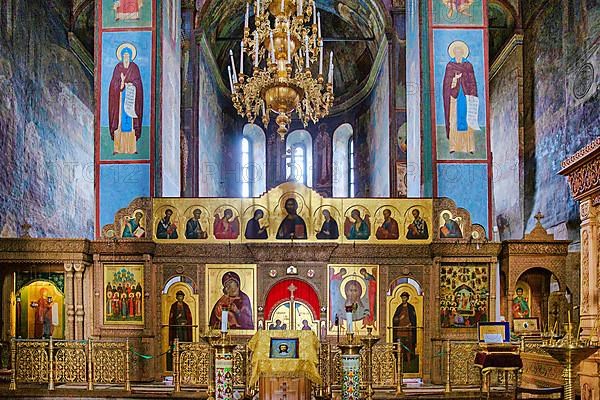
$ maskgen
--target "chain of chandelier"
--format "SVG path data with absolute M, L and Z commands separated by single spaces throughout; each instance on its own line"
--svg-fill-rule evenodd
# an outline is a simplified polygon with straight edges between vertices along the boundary
M 289 128 L 293 111 L 306 128 L 310 120 L 314 123 L 328 114 L 333 102 L 333 51 L 329 55 L 327 82 L 323 73 L 324 56 L 320 13 L 317 12 L 315 0 L 256 0 L 253 4 L 255 20 L 254 30 L 250 32 L 249 21 L 251 4 L 246 2 L 246 7 L 243 38 L 240 43 L 239 70 L 237 69 L 233 50 L 229 52 L 231 64 L 228 68 L 229 79 L 233 103 L 238 113 L 252 123 L 261 116 L 263 124 L 267 128 L 272 113 L 276 115 L 277 131 L 283 140 Z M 252 62 L 252 70 L 245 74 L 244 67 L 244 53 Z

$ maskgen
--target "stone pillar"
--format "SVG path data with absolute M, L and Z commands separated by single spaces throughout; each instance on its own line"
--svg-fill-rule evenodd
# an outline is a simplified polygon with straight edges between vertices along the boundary
M 590 199 L 581 202 L 580 207 L 580 212 L 581 224 L 580 228 L 581 240 L 581 276 L 580 280 L 581 284 L 581 324 L 584 329 L 584 335 L 588 336 L 593 328 L 599 316 L 599 307 L 598 278 L 600 275 L 598 269 L 598 251 L 600 251 L 598 247 L 598 210 L 592 206 Z
M 66 315 L 65 334 L 65 339 L 69 340 L 74 338 L 74 319 L 75 313 L 73 299 L 73 278 L 74 274 L 73 269 L 73 262 L 64 262 L 65 278 L 65 284 L 64 286 Z
M 74 270 L 74 280 L 73 284 L 75 318 L 74 329 L 75 334 L 74 339 L 79 340 L 84 339 L 83 335 L 84 329 L 84 314 L 85 316 L 83 297 L 83 274 L 85 270 L 85 264 L 81 263 L 76 263 L 72 265 Z

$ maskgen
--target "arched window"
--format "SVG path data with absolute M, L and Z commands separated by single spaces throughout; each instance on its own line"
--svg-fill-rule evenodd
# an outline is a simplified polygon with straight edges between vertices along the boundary
M 350 124 L 346 123 L 339 126 L 333 133 L 333 197 L 353 197 L 356 189 L 354 170 L 355 170 L 354 157 L 353 129 Z
M 263 130 L 258 126 L 254 124 L 245 124 L 243 131 L 243 136 L 241 142 L 241 159 L 240 169 L 241 191 L 242 197 L 257 197 L 266 191 L 266 137 Z
M 297 130 L 290 133 L 286 140 L 286 179 L 302 183 L 309 187 L 312 186 L 312 138 L 309 132 L 305 130 Z

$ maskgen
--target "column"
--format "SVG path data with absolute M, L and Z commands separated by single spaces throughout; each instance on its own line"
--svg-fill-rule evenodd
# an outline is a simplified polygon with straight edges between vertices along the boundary
M 433 197 L 448 197 L 453 199 L 457 206 L 468 210 L 474 223 L 482 225 L 486 229 L 488 238 L 492 238 L 492 205 L 491 196 L 492 170 L 489 128 L 488 39 L 487 0 L 466 4 L 428 0 L 428 35 L 424 35 L 424 48 L 428 49 L 429 63 L 424 67 L 422 92 L 431 94 L 430 103 L 425 102 L 422 109 L 423 121 L 423 149 L 431 147 L 431 170 L 433 186 Z M 424 121 L 429 118 L 429 125 Z M 427 151 L 423 150 L 424 158 Z
M 81 263 L 73 263 L 74 275 L 74 284 L 73 282 L 74 290 L 74 311 L 75 316 L 74 331 L 74 339 L 79 340 L 84 339 L 83 335 L 84 329 L 84 325 L 83 327 L 85 313 L 84 309 L 83 294 L 83 274 L 85 270 L 85 264 Z
M 590 198 L 580 202 L 580 213 L 581 223 L 580 227 L 581 243 L 581 256 L 580 275 L 581 291 L 580 295 L 581 299 L 581 325 L 584 329 L 583 336 L 589 336 L 599 317 L 599 301 L 598 278 L 600 274 L 598 263 L 598 253 L 600 250 L 598 246 L 599 229 L 598 224 L 598 209 L 592 206 Z
M 73 262 L 64 262 L 65 278 L 65 284 L 64 286 L 66 314 L 65 335 L 65 339 L 69 340 L 74 338 L 74 334 L 75 330 L 74 328 L 75 312 L 73 300 L 74 299 L 73 286 L 73 275 L 74 277 Z
M 363 346 L 354 340 L 353 334 L 348 334 L 347 339 L 344 343 L 337 344 L 341 351 L 342 384 L 341 393 L 341 400 L 357 400 L 361 399 L 360 379 L 360 369 L 361 360 L 360 351 Z
M 233 350 L 236 345 L 226 342 L 226 336 L 222 335 L 221 341 L 214 345 L 215 351 L 215 400 L 233 400 Z

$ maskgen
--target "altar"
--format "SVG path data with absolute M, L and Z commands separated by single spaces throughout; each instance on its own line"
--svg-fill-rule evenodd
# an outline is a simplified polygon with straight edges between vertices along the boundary
M 285 398 L 289 400 L 311 400 L 312 384 L 322 385 L 322 379 L 317 368 L 319 361 L 318 353 L 319 342 L 315 334 L 309 330 L 291 330 L 287 331 L 273 330 L 271 331 L 258 331 L 249 342 L 248 346 L 252 353 L 252 363 L 250 381 L 250 385 L 259 384 L 259 400 L 265 400 L 276 398 Z

